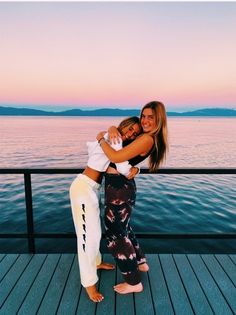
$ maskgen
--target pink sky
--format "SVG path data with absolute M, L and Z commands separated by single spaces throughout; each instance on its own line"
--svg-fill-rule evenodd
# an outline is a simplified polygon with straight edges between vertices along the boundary
M 14 105 L 37 108 L 47 105 L 73 108 L 80 107 L 104 107 L 137 108 L 151 100 L 157 99 L 163 101 L 169 110 L 177 110 L 207 107 L 219 107 L 236 108 L 236 17 L 236 2 L 170 2 L 117 2 L 70 2 L 39 2 L 0 2 L 0 105 Z

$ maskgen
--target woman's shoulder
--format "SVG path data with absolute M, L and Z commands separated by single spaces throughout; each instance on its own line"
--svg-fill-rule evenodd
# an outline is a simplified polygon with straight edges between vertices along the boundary
M 154 140 L 152 136 L 148 134 L 142 134 L 135 140 L 139 140 L 137 142 L 137 146 L 140 148 L 142 148 L 142 152 L 140 152 L 141 157 L 142 156 L 148 154 L 152 148 L 154 144 Z
M 142 134 L 135 139 L 138 141 L 135 141 L 139 147 L 143 148 L 145 152 L 150 150 L 150 147 L 151 149 L 154 143 L 154 140 L 152 136 L 148 134 L 142 133 L 144 134 Z
M 154 143 L 154 139 L 153 138 L 150 134 L 144 133 L 140 135 L 139 135 L 138 139 L 140 139 L 142 141 L 147 142 Z

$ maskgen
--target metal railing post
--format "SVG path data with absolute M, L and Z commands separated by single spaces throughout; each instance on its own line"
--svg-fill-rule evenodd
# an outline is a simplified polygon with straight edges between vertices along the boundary
M 30 173 L 26 172 L 28 173 L 24 173 L 25 196 L 26 206 L 27 229 L 28 241 L 28 251 L 31 253 L 35 253 L 35 247 L 34 230 L 33 211 L 32 196 L 31 177 Z

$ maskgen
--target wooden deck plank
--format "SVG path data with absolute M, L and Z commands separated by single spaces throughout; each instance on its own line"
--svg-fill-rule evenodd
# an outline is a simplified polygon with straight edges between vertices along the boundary
M 27 266 L 11 292 L 8 297 L 1 309 L 2 314 L 16 314 L 21 305 L 35 278 L 42 265 L 45 260 L 46 256 L 45 254 L 41 254 L 39 255 L 34 255 Z
M 118 315 L 121 314 L 134 315 L 135 313 L 134 296 L 133 294 L 129 294 L 123 295 L 116 293 L 116 313 L 114 313 Z M 117 268 L 116 284 L 118 284 L 125 281 L 118 267 Z
M 213 276 L 216 282 L 224 296 L 231 308 L 234 314 L 236 314 L 236 289 L 232 282 L 227 276 L 225 272 L 220 265 L 213 255 L 202 255 L 202 258 L 205 263 Z
M 19 256 L 19 254 L 9 254 L 8 256 L 7 254 L 1 262 L 0 265 L 0 282 L 1 282 L 3 278 L 7 273 L 15 262 Z
M 236 287 L 236 266 L 229 257 L 228 255 L 220 255 L 219 254 L 215 255 L 216 258 L 231 280 L 234 284 Z
M 193 311 L 184 288 L 183 284 L 179 275 L 172 256 L 171 254 L 160 254 L 160 259 L 167 283 L 168 289 L 170 293 L 171 298 L 174 309 L 176 315 L 189 315 L 193 314 Z
M 142 278 L 142 283 L 144 288 L 142 292 L 138 293 L 134 293 L 135 308 L 136 314 L 137 315 L 143 315 L 143 307 L 145 304 L 145 312 L 149 315 L 153 315 L 155 314 L 152 297 L 149 281 L 147 273 L 143 273 Z
M 95 314 L 96 310 L 96 303 L 94 303 L 91 301 L 90 301 L 84 288 L 82 287 L 79 301 L 76 314 L 79 315 L 91 315 Z M 100 272 L 98 272 L 99 277 L 100 279 Z
M 148 262 L 150 269 L 148 273 L 149 273 L 150 284 L 152 292 L 153 298 L 154 307 L 156 314 L 174 315 L 174 313 L 167 287 L 163 272 L 161 267 L 160 262 L 158 255 L 154 254 L 152 255 L 147 255 Z
M 0 254 L 0 263 L 6 255 L 7 254 Z
M 107 270 L 102 270 L 101 272 L 99 286 L 99 292 L 103 293 L 104 299 L 101 303 L 98 303 L 96 311 L 96 315 L 107 315 L 109 309 L 109 313 L 114 314 L 115 310 L 115 292 L 113 289 L 116 279 L 116 270 L 112 270 L 106 271 Z M 103 261 L 105 262 L 114 264 L 114 260 L 111 255 L 106 254 L 104 255 L 103 256 Z
M 201 255 L 193 254 L 186 255 L 187 256 L 194 271 L 201 285 L 213 310 L 214 314 L 219 315 L 229 315 L 233 314 L 227 303 L 221 293 L 221 292 L 218 287 L 213 278 L 206 267 L 200 256 Z
M 179 254 L 174 254 L 174 259 L 176 263 L 178 269 L 186 290 L 195 314 L 204 315 L 213 315 L 213 312 L 200 285 L 190 265 L 186 256 L 187 255 Z
M 80 283 L 77 257 L 73 254 L 51 254 L 47 255 L 39 254 L 34 255 L 26 254 L 9 254 L 2 257 L 0 264 L 0 275 L 2 275 L 0 285 L 0 315 L 8 315 L 17 314 L 22 315 L 47 314 L 68 315 L 78 314 L 89 315 L 128 315 L 153 314 L 178 315 L 202 314 L 227 315 L 236 314 L 236 285 L 236 255 L 203 255 L 191 254 L 187 255 L 179 254 L 162 254 L 158 255 L 154 254 L 147 255 L 148 262 L 150 269 L 148 273 L 142 273 L 142 280 L 145 288 L 142 293 L 122 295 L 113 292 L 113 285 L 123 281 L 120 271 L 99 271 L 99 290 L 104 294 L 105 300 L 97 304 L 90 301 Z M 112 263 L 114 259 L 109 255 L 104 255 L 103 260 Z
M 66 281 L 68 277 L 69 271 L 70 271 L 74 256 L 73 254 L 63 254 L 61 257 L 57 266 L 54 274 L 50 282 L 37 314 L 41 315 L 42 314 L 43 315 L 48 314 L 47 313 L 50 308 L 50 315 L 56 314 L 57 309 L 59 305 L 61 297 L 62 296 Z
M 45 293 L 53 275 L 61 255 L 59 254 L 50 254 L 52 255 L 47 255 L 47 257 L 30 290 L 26 296 L 24 301 L 21 306 L 21 307 L 18 312 L 18 315 L 22 315 L 29 314 L 33 315 L 36 314 Z
M 76 314 L 81 315 L 81 314 L 86 315 L 92 315 L 96 313 L 97 305 L 97 303 L 94 303 L 89 299 L 85 289 L 82 285 L 81 287 L 81 292 L 79 302 L 77 308 Z M 99 289 L 101 276 L 101 270 L 98 270 L 98 276 L 99 280 L 97 284 L 96 284 L 98 289 Z M 102 301 L 101 303 L 103 303 Z
M 236 255 L 229 255 L 229 256 L 234 263 L 236 264 Z
M 145 272 L 141 272 L 141 279 L 143 286 L 143 291 L 139 293 L 135 293 L 134 296 L 135 307 L 136 315 L 143 315 L 143 307 L 145 304 L 145 310 L 146 314 L 150 315 L 154 315 L 155 313 L 153 303 L 152 295 L 149 280 L 148 275 L 149 274 Z
M 33 256 L 34 255 L 28 254 L 24 254 L 26 255 L 20 255 L 18 259 L 17 259 L 12 267 L 11 266 L 10 272 L 8 272 L 2 280 L 0 284 L 0 309 L 3 304 L 18 280 L 26 267 L 29 263 Z
M 80 296 L 81 290 L 80 276 L 79 271 L 78 260 L 77 255 L 75 255 L 73 264 L 70 272 L 69 275 L 63 295 L 61 299 L 59 307 L 57 311 L 57 315 L 75 314 Z

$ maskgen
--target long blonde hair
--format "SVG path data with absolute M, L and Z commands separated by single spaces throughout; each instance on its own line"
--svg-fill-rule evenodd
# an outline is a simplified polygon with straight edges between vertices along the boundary
M 153 101 L 149 103 L 148 103 L 143 107 L 141 111 L 140 119 L 141 121 L 143 111 L 147 108 L 151 108 L 155 116 L 156 128 L 150 133 L 152 136 L 154 140 L 154 145 L 153 149 L 150 154 L 149 159 L 149 170 L 155 172 L 159 168 L 160 164 L 161 164 L 165 161 L 168 148 L 168 142 L 167 121 L 167 117 L 165 108 L 164 104 L 158 101 Z

